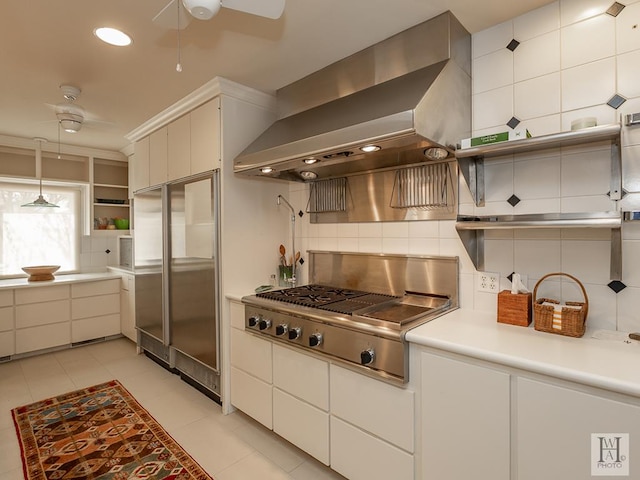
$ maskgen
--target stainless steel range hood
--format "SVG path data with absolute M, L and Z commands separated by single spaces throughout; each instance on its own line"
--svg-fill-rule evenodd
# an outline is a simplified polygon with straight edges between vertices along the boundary
M 236 173 L 301 181 L 325 178 L 429 161 L 422 153 L 430 147 L 443 147 L 450 156 L 459 140 L 470 135 L 471 121 L 470 35 L 449 11 L 337 62 L 277 91 L 279 119 L 235 159 L 234 168 Z M 377 152 L 365 153 L 359 149 L 367 144 L 381 147 Z M 313 164 L 305 163 L 312 158 L 317 161 Z

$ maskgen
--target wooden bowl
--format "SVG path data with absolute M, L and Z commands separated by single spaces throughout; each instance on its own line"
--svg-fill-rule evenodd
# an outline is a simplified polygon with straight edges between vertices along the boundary
M 54 280 L 54 273 L 61 267 L 58 265 L 46 265 L 44 266 L 36 266 L 22 267 L 22 270 L 29 275 L 28 281 L 39 281 Z

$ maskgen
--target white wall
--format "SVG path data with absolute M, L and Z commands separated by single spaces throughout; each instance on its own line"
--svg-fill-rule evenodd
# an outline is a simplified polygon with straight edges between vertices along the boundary
M 627 7 L 615 18 L 603 12 L 612 5 L 613 0 L 561 0 L 473 35 L 473 135 L 505 130 L 507 122 L 514 116 L 522 121 L 517 128 L 527 128 L 535 136 L 570 130 L 573 119 L 596 116 L 599 125 L 618 122 L 622 114 L 640 111 L 640 28 L 634 28 L 640 17 L 640 1 L 621 1 Z M 609 199 L 610 146 L 606 142 L 587 148 L 580 146 L 486 161 L 486 207 L 475 207 L 462 180 L 460 191 L 460 212 L 483 215 L 640 209 L 640 128 L 623 127 L 624 189 L 631 193 L 618 205 Z M 527 275 L 530 290 L 542 276 L 551 272 L 567 272 L 579 278 L 586 288 L 590 306 L 588 321 L 589 327 L 640 331 L 640 318 L 635 314 L 640 296 L 640 225 L 626 222 L 623 227 L 623 282 L 627 287 L 617 294 L 607 286 L 609 279 L 610 233 L 605 230 L 532 230 L 487 232 L 485 263 L 487 271 L 500 272 L 503 289 L 511 286 L 505 277 L 515 271 Z M 308 249 L 385 253 L 455 255 L 461 258 L 461 303 L 463 307 L 496 311 L 496 295 L 476 291 L 475 278 L 477 274 L 456 233 L 453 221 L 310 225 L 306 214 L 296 225 L 298 243 L 303 254 Z M 580 289 L 572 283 L 547 280 L 541 288 L 563 294 L 564 300 L 581 300 Z M 295 209 L 306 210 L 308 187 L 292 183 L 289 194 Z M 615 93 L 628 100 L 616 110 L 606 104 Z M 515 208 L 505 201 L 514 193 L 522 200 Z M 513 38 L 521 44 L 513 52 L 506 47 Z

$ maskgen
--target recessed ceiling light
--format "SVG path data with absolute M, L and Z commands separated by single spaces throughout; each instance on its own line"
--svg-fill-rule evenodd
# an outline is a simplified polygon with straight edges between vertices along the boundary
M 101 40 L 111 45 L 118 46 L 127 46 L 131 44 L 132 40 L 130 36 L 123 32 L 119 30 L 113 28 L 107 27 L 101 27 L 94 30 L 94 34 Z
M 264 174 L 272 173 L 274 171 L 273 168 L 269 167 L 264 167 L 260 169 L 261 173 L 266 173 Z
M 305 164 L 310 165 L 316 163 L 318 160 L 316 158 L 312 157 L 307 157 L 309 158 L 305 158 L 303 161 Z
M 360 150 L 366 153 L 378 151 L 382 148 L 381 147 L 376 145 L 366 145 L 362 147 L 361 146 Z
M 300 174 L 301 177 L 306 180 L 313 180 L 317 178 L 318 177 L 317 173 L 310 171 L 301 171 Z

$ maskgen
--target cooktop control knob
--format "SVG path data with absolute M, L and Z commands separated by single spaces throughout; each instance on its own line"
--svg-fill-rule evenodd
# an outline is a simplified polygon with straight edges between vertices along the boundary
M 248 320 L 248 326 L 250 327 L 254 327 L 257 325 L 260 318 L 259 316 L 250 316 Z
M 310 347 L 314 347 L 320 345 L 322 342 L 322 334 L 317 332 L 312 334 L 309 337 L 309 345 Z
M 374 349 L 370 348 L 369 349 L 362 351 L 360 355 L 361 359 L 361 364 L 363 365 L 367 365 L 372 363 L 375 357 Z
M 281 336 L 288 332 L 288 325 L 286 324 L 280 324 L 276 326 L 275 332 L 276 336 Z
M 297 327 L 293 328 L 291 328 L 288 332 L 288 336 L 289 340 L 294 340 L 298 339 L 301 335 L 301 328 Z
M 271 321 L 266 319 L 260 319 L 258 322 L 258 327 L 260 330 L 264 330 L 270 327 L 271 325 Z

